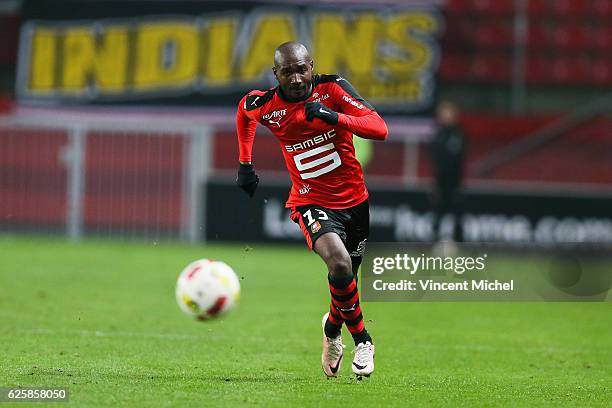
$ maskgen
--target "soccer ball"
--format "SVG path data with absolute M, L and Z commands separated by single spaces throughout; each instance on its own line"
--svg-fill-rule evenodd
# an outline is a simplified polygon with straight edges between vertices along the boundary
M 201 259 L 190 263 L 181 273 L 176 284 L 176 300 L 181 310 L 188 315 L 200 320 L 207 320 L 226 313 L 235 307 L 240 295 L 240 283 L 232 268 L 223 262 L 205 259 Z

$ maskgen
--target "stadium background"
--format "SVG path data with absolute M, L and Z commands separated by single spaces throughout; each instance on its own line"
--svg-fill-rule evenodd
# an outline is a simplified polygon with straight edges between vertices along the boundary
M 610 4 L 605 1 L 513 1 L 390 2 L 380 9 L 363 2 L 353 6 L 318 1 L 307 6 L 299 2 L 131 2 L 9 1 L 3 13 L 2 83 L 3 87 L 1 224 L 3 230 L 65 230 L 75 238 L 84 234 L 209 239 L 299 240 L 299 235 L 282 210 L 288 179 L 275 140 L 264 130 L 259 131 L 254 155 L 265 186 L 255 203 L 238 200 L 238 193 L 227 187 L 234 177 L 236 156 L 233 116 L 235 101 L 249 89 L 273 86 L 269 58 L 277 42 L 296 37 L 312 47 L 318 71 L 343 73 L 383 113 L 390 125 L 390 141 L 367 145 L 366 175 L 373 194 L 374 239 L 388 240 L 429 240 L 428 232 L 410 231 L 410 220 L 429 223 L 427 195 L 431 172 L 426 144 L 432 133 L 431 113 L 436 99 L 451 98 L 464 110 L 460 120 L 469 140 L 467 163 L 466 239 L 471 241 L 612 242 L 610 187 L 612 182 L 608 88 L 612 82 Z M 249 214 L 250 228 L 222 222 L 238 214 Z M 505 236 L 499 231 L 523 231 Z
M 268 390 L 299 405 L 317 405 L 318 378 L 310 366 L 290 358 L 292 366 L 260 377 L 240 371 L 251 362 L 246 354 L 224 360 L 223 347 L 241 335 L 237 325 L 259 334 L 243 342 L 279 365 L 282 360 L 254 341 L 266 330 L 252 322 L 269 319 L 263 326 L 277 333 L 295 318 L 268 301 L 289 288 L 276 281 L 292 263 L 307 271 L 321 269 L 315 257 L 283 243 L 303 244 L 301 234 L 283 209 L 289 182 L 277 143 L 263 128 L 258 130 L 253 157 L 262 181 L 256 199 L 248 200 L 234 185 L 237 151 L 233 120 L 237 99 L 251 88 L 274 86 L 270 71 L 272 50 L 284 40 L 299 39 L 312 48 L 316 70 L 342 73 L 375 105 L 389 123 L 389 141 L 359 146 L 372 199 L 372 239 L 376 241 L 431 241 L 429 199 L 432 181 L 427 146 L 434 128 L 432 116 L 436 101 L 450 99 L 458 103 L 469 146 L 466 164 L 464 231 L 467 242 L 494 242 L 503 246 L 587 244 L 607 248 L 612 244 L 612 0 L 284 1 L 236 2 L 206 1 L 6 0 L 0 3 L 0 294 L 7 361 L 0 372 L 3 385 L 69 384 L 68 371 L 80 379 L 72 387 L 83 404 L 98 405 L 142 402 L 157 403 L 167 394 L 186 404 L 195 402 L 192 386 L 200 380 L 210 386 L 202 395 L 225 398 L 234 403 L 269 403 Z M 610 401 L 610 304 L 600 305 L 469 305 L 400 305 L 392 313 L 416 329 L 398 328 L 385 305 L 370 305 L 377 333 L 400 352 L 436 352 L 435 361 L 422 357 L 382 368 L 401 377 L 404 368 L 416 377 L 412 383 L 373 383 L 370 396 L 400 406 L 403 398 L 395 387 L 408 387 L 417 403 L 482 405 L 487 398 L 495 405 L 607 405 Z M 228 259 L 244 280 L 245 305 L 227 322 L 216 322 L 204 329 L 185 325 L 172 302 L 172 283 L 180 268 L 196 257 Z M 314 295 L 326 299 L 318 274 L 305 278 L 300 313 L 316 316 Z M 174 367 L 193 359 L 210 361 L 204 368 L 215 375 L 194 380 Z M 89 363 L 63 357 L 67 347 L 96 349 Z M 317 350 L 301 345 L 315 329 L 302 325 L 287 336 L 316 357 Z M 155 346 L 169 364 L 145 359 L 137 351 Z M 118 378 L 128 378 L 109 401 L 100 387 L 116 383 Z M 209 342 L 215 357 L 192 351 L 202 339 Z M 467 365 L 474 379 L 456 383 L 462 363 Z M 262 382 L 292 384 L 284 392 Z M 508 268 L 521 268 L 519 259 L 508 260 Z M 112 350 L 121 363 L 103 359 Z M 328 383 L 324 388 L 328 399 L 336 393 Z M 99 386 L 89 370 L 100 370 Z M 476 390 L 466 397 L 461 383 Z M 176 351 L 177 340 L 190 350 Z M 551 361 L 567 361 L 567 370 Z M 474 337 L 487 345 L 474 348 Z M 232 389 L 234 382 L 248 387 Z M 287 346 L 275 339 L 272 346 Z

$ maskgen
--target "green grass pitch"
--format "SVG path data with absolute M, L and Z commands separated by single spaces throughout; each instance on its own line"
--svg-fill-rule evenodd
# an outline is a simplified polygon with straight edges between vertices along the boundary
M 323 407 L 440 406 L 577 406 L 610 406 L 612 378 L 612 303 L 364 303 L 364 313 L 377 347 L 376 370 L 372 378 L 356 381 L 346 361 L 339 378 L 326 380 L 320 368 L 320 318 L 328 302 L 325 272 L 319 259 L 304 247 L 219 245 L 198 246 L 90 241 L 75 244 L 59 240 L 0 237 L 0 386 L 53 386 L 70 388 L 70 406 L 217 406 L 319 406 Z M 239 307 L 226 318 L 211 322 L 194 322 L 181 313 L 174 300 L 174 284 L 180 270 L 192 260 L 205 257 L 224 260 L 234 268 L 241 279 L 242 297 Z M 345 330 L 345 343 L 352 343 Z

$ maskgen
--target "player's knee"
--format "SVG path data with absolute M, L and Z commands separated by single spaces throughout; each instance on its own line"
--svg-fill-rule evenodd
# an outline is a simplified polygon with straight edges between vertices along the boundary
M 347 254 L 336 254 L 331 257 L 327 264 L 330 275 L 336 278 L 344 278 L 348 276 L 352 275 L 352 264 L 350 258 Z

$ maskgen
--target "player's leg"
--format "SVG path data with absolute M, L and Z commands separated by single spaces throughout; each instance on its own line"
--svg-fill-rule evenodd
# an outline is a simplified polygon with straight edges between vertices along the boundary
M 350 253 L 351 265 L 352 263 L 351 268 L 356 282 L 357 284 L 359 279 L 358 275 L 359 269 L 362 261 L 362 257 L 361 255 L 357 256 L 354 256 L 354 254 Z M 365 248 L 365 241 L 363 241 L 363 244 Z
M 334 300 L 332 291 L 332 299 L 330 303 L 330 310 L 323 318 L 323 342 L 322 365 L 325 374 L 329 376 L 336 376 L 339 371 L 342 360 L 344 349 L 344 345 L 341 339 L 341 329 L 344 319 Z M 342 241 L 338 234 L 334 232 L 329 232 L 322 235 L 315 241 L 313 249 L 323 259 L 327 266 L 328 270 L 328 279 L 330 288 L 334 285 L 332 282 L 340 281 L 343 282 L 348 280 L 352 276 L 352 272 L 350 268 L 350 260 Z
M 366 247 L 367 241 L 369 237 L 369 201 L 367 200 L 362 203 L 348 210 L 349 221 L 346 232 L 346 244 L 345 244 L 351 260 L 353 274 L 357 283 L 358 283 L 358 273 Z
M 367 240 L 369 236 L 369 203 L 367 200 L 362 203 L 346 211 L 350 219 L 346 230 L 347 236 L 345 245 L 349 254 L 355 279 L 357 284 L 358 270 L 365 252 Z M 372 374 L 374 367 L 374 346 L 370 337 L 369 341 L 356 344 L 355 355 L 352 366 L 353 372 L 359 376 Z
M 359 293 L 353 271 L 353 265 L 348 251 L 339 235 L 332 232 L 320 236 L 314 244 L 314 249 L 328 266 L 328 278 L 333 308 L 339 312 L 354 340 L 356 347 L 352 370 L 359 375 L 370 375 L 374 368 L 374 347 L 370 336 L 365 327 L 359 299 Z
M 292 212 L 291 217 L 300 227 L 306 239 L 308 245 L 311 251 L 318 240 L 326 234 L 335 231 L 333 235 L 344 234 L 344 227 L 341 219 L 342 215 L 335 212 L 319 206 L 308 205 L 294 208 Z M 341 332 L 341 328 L 344 321 L 339 312 L 330 301 L 330 306 L 329 310 L 323 317 L 322 323 L 323 327 L 323 349 L 321 362 L 324 373 L 329 377 L 335 377 L 339 372 L 343 357 L 345 347 L 342 341 Z
M 326 264 L 328 271 L 328 278 L 331 296 L 331 317 L 326 324 L 326 334 L 331 337 L 339 332 L 340 328 L 337 324 L 339 320 L 343 321 L 355 339 L 357 345 L 358 340 L 368 340 L 369 336 L 364 326 L 356 284 L 354 277 L 351 258 L 340 236 L 333 232 L 325 234 L 318 238 L 314 245 L 314 250 Z

